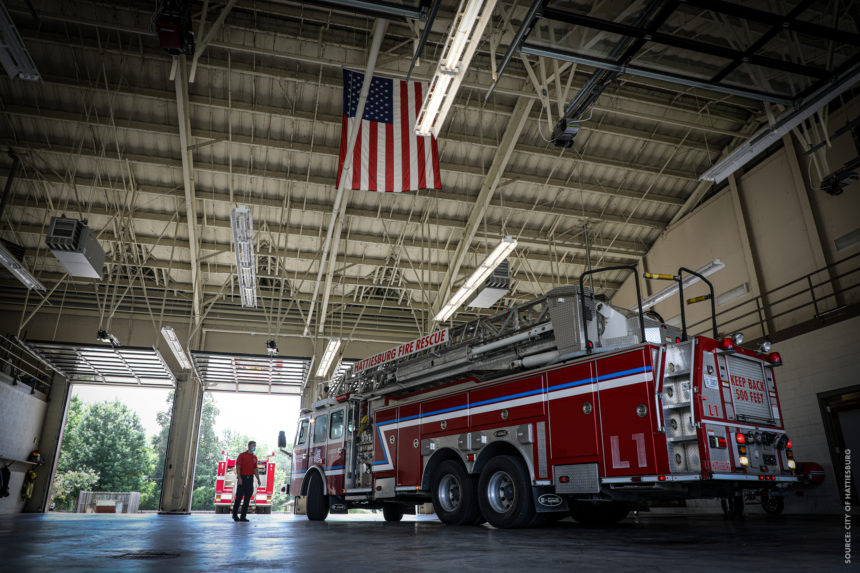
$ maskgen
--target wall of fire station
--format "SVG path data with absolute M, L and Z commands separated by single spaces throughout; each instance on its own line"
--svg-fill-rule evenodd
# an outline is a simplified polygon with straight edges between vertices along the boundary
M 0 513 L 19 513 L 25 504 L 21 496 L 21 491 L 26 471 L 30 466 L 19 462 L 27 460 L 31 451 L 39 446 L 39 439 L 47 405 L 44 396 L 38 392 L 31 394 L 30 387 L 22 384 L 14 385 L 11 376 L 0 371 L 0 466 L 9 466 L 11 473 L 8 497 L 0 497 Z
M 838 300 L 832 296 L 831 284 L 844 286 L 857 282 L 857 272 L 841 279 L 836 276 L 859 267 L 860 256 L 839 264 L 846 258 L 860 253 L 860 241 L 846 245 L 842 244 L 847 237 L 860 233 L 860 182 L 849 184 L 839 196 L 829 195 L 818 189 L 818 171 L 810 158 L 801 156 L 799 143 L 790 136 L 781 148 L 666 230 L 642 260 L 643 270 L 659 273 L 675 274 L 681 265 L 696 270 L 718 257 L 726 267 L 711 276 L 717 298 L 734 293 L 733 299 L 717 304 L 720 332 L 743 330 L 748 340 L 771 334 L 810 320 L 817 314 L 844 305 L 860 302 L 860 289 L 842 292 Z M 849 135 L 842 135 L 827 149 L 824 170 L 834 170 L 858 154 Z M 710 311 L 707 302 L 687 306 L 688 324 L 694 324 L 693 333 L 708 332 Z M 860 98 L 832 112 L 830 118 L 830 134 L 860 113 Z M 616 305 L 628 308 L 636 306 L 633 280 L 629 278 L 612 300 Z M 678 297 L 673 297 L 654 307 L 668 322 L 678 318 Z M 759 306 L 767 306 L 774 317 L 770 324 L 760 320 L 755 298 L 761 293 L 767 294 Z M 643 297 L 658 291 L 671 283 L 661 281 L 643 281 Z M 707 293 L 705 285 L 697 284 L 685 291 L 685 298 Z M 806 275 L 811 274 L 812 283 L 819 286 L 814 291 L 818 308 L 814 307 Z M 828 265 L 834 265 L 830 272 L 814 272 Z M 794 284 L 784 286 L 797 279 L 803 279 Z
M 792 441 L 794 451 L 798 461 L 814 461 L 825 469 L 825 481 L 821 485 L 806 489 L 803 497 L 792 497 L 786 500 L 786 511 L 814 513 L 840 513 L 842 509 L 841 496 L 835 476 L 836 471 L 843 472 L 844 468 L 833 467 L 818 401 L 818 394 L 855 386 L 860 378 L 860 364 L 857 359 L 858 337 L 860 330 L 860 317 L 855 317 L 781 342 L 778 346 L 785 364 L 776 371 L 780 402 L 787 432 Z

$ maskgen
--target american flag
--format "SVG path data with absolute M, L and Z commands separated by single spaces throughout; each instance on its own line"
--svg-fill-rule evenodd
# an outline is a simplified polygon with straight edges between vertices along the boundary
M 441 189 L 438 148 L 436 139 L 431 136 L 416 136 L 414 130 L 417 116 L 428 86 L 426 83 L 401 81 L 373 76 L 353 154 L 351 189 L 385 192 L 397 192 L 431 188 Z M 349 130 L 356 120 L 356 112 L 364 74 L 344 69 L 343 113 L 338 178 L 339 185 L 345 157 Z

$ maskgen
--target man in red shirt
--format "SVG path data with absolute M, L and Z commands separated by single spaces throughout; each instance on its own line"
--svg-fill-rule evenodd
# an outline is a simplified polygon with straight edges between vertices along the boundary
M 237 483 L 235 499 L 232 512 L 233 521 L 249 522 L 246 516 L 249 504 L 254 493 L 253 480 L 256 476 L 257 485 L 260 486 L 260 480 L 257 469 L 257 458 L 253 453 L 256 447 L 256 442 L 250 441 L 248 444 L 248 450 L 238 455 L 236 462 Z M 237 515 L 239 509 L 240 503 L 242 503 L 241 518 Z

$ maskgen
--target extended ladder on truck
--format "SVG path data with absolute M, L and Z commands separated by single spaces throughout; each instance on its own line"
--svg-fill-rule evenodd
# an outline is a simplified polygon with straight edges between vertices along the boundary
M 681 336 L 681 330 L 649 316 L 615 308 L 583 286 L 581 280 L 580 285 L 555 288 L 542 297 L 490 317 L 483 317 L 456 327 L 441 330 L 360 361 L 328 383 L 328 398 L 354 393 L 371 397 L 413 391 L 468 376 L 486 380 L 504 373 L 525 370 L 573 359 L 594 352 L 605 352 L 645 342 L 659 344 L 677 339 Z M 601 269 L 597 272 L 622 268 L 636 269 L 626 266 Z

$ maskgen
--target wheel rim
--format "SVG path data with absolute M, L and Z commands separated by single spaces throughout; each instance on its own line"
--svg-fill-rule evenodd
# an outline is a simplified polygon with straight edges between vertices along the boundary
M 453 512 L 458 508 L 461 498 L 460 485 L 456 477 L 451 474 L 446 474 L 440 481 L 438 488 L 438 498 L 443 510 L 447 512 Z
M 493 511 L 503 514 L 507 512 L 516 502 L 516 489 L 512 478 L 506 471 L 496 471 L 490 478 L 487 485 L 487 499 Z

